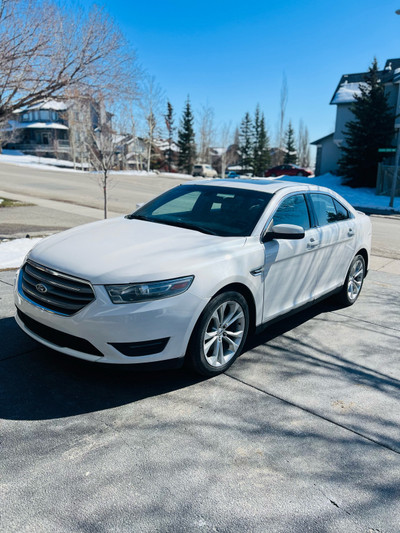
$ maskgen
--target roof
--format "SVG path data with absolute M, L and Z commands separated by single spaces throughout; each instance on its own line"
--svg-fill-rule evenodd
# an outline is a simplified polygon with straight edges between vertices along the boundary
M 344 74 L 341 78 L 329 104 L 345 104 L 355 101 L 354 94 L 360 94 L 360 86 L 366 79 L 369 72 L 362 72 L 360 73 Z M 400 58 L 395 59 L 388 59 L 383 70 L 378 71 L 379 78 L 383 84 L 392 83 L 396 82 L 400 80 Z
M 54 100 L 48 100 L 39 102 L 30 106 L 26 106 L 16 111 L 19 113 L 24 112 L 32 110 L 48 110 L 63 111 L 67 110 L 69 106 L 65 102 Z
M 66 126 L 60 123 L 54 122 L 29 122 L 25 123 L 14 123 L 13 127 L 17 129 L 50 129 L 66 130 L 70 129 Z
M 198 185 L 204 185 L 219 186 L 237 188 L 242 188 L 252 190 L 265 192 L 273 194 L 282 189 L 295 187 L 298 190 L 305 190 L 316 189 L 319 187 L 306 184 L 287 181 L 281 181 L 276 179 L 256 178 L 248 178 L 228 179 L 230 178 L 220 179 L 211 178 L 209 179 L 196 180 L 187 182 L 182 186 L 195 184 Z
M 324 141 L 328 140 L 329 138 L 333 138 L 334 134 L 334 132 L 332 133 L 327 135 L 314 141 L 309 144 L 314 145 L 318 145 L 322 143 Z

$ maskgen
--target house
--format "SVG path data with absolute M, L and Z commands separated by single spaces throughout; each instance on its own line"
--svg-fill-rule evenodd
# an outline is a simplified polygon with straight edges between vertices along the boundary
M 88 136 L 90 132 L 95 132 L 102 120 L 111 126 L 112 114 L 104 110 L 100 104 L 91 98 L 83 97 L 67 101 L 52 99 L 42 101 L 30 106 L 22 108 L 14 112 L 13 117 L 9 122 L 8 132 L 12 132 L 11 139 L 4 148 L 18 150 L 27 154 L 43 157 L 48 157 L 66 160 L 81 164 L 87 164 L 89 160 L 88 144 L 90 140 Z
M 336 105 L 336 114 L 335 129 L 332 133 L 310 143 L 317 147 L 315 175 L 319 175 L 329 172 L 336 173 L 338 170 L 338 161 L 341 155 L 340 147 L 344 141 L 344 132 L 346 123 L 354 119 L 354 115 L 351 111 L 351 106 L 355 99 L 355 95 L 360 94 L 360 86 L 365 81 L 368 72 L 348 74 L 342 76 L 335 90 L 329 105 Z M 386 61 L 384 69 L 379 72 L 379 77 L 384 87 L 388 100 L 388 104 L 392 109 L 395 120 L 395 125 L 396 129 L 400 128 L 400 94 L 399 90 L 400 82 L 400 59 L 390 59 Z M 394 163 L 388 158 L 387 164 Z
M 19 150 L 27 154 L 64 159 L 70 159 L 70 147 L 68 131 L 67 111 L 68 107 L 66 103 L 54 100 L 49 100 L 27 107 L 23 108 L 15 112 L 13 119 L 9 121 L 10 129 L 15 132 L 13 141 L 4 146 L 7 148 Z

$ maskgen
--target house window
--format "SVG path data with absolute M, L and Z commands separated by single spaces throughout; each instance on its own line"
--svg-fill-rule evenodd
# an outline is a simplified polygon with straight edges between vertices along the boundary
M 29 121 L 29 113 L 24 113 L 22 116 L 22 121 L 26 122 Z
M 43 132 L 42 135 L 42 144 L 46 145 L 50 144 L 50 134 L 45 132 Z
M 49 120 L 50 118 L 50 112 L 47 110 L 40 110 L 40 119 L 43 120 Z

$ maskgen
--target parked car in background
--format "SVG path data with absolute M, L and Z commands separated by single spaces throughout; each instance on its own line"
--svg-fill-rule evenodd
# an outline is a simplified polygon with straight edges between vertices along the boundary
M 226 174 L 226 178 L 229 179 L 233 179 L 240 178 L 241 176 L 241 174 L 240 174 L 235 171 L 228 171 Z
M 313 173 L 306 169 L 294 164 L 285 164 L 277 166 L 265 171 L 265 177 L 272 177 L 284 175 L 295 176 L 300 176 L 309 177 Z
M 216 170 L 212 168 L 212 166 L 208 164 L 195 164 L 193 168 L 193 176 L 196 177 L 202 177 L 213 178 L 218 176 L 218 174 Z
M 336 193 L 323 187 L 272 180 L 246 178 L 232 180 L 212 179 L 189 182 L 169 190 L 129 215 L 80 226 L 44 239 L 30 251 L 17 275 L 15 288 L 16 320 L 24 331 L 42 344 L 69 355 L 90 361 L 114 364 L 163 363 L 180 365 L 184 362 L 202 375 L 213 376 L 226 370 L 240 354 L 248 333 L 278 317 L 335 292 L 343 306 L 351 305 L 358 299 L 368 267 L 371 242 L 371 225 L 369 217 L 355 210 Z

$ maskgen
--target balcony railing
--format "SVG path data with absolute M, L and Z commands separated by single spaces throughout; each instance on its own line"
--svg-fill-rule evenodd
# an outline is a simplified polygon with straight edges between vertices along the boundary
M 52 143 L 46 144 L 34 144 L 36 143 L 27 144 L 13 143 L 15 149 L 22 151 L 31 152 L 31 153 L 38 152 L 70 152 L 70 145 L 68 140 L 57 140 Z

